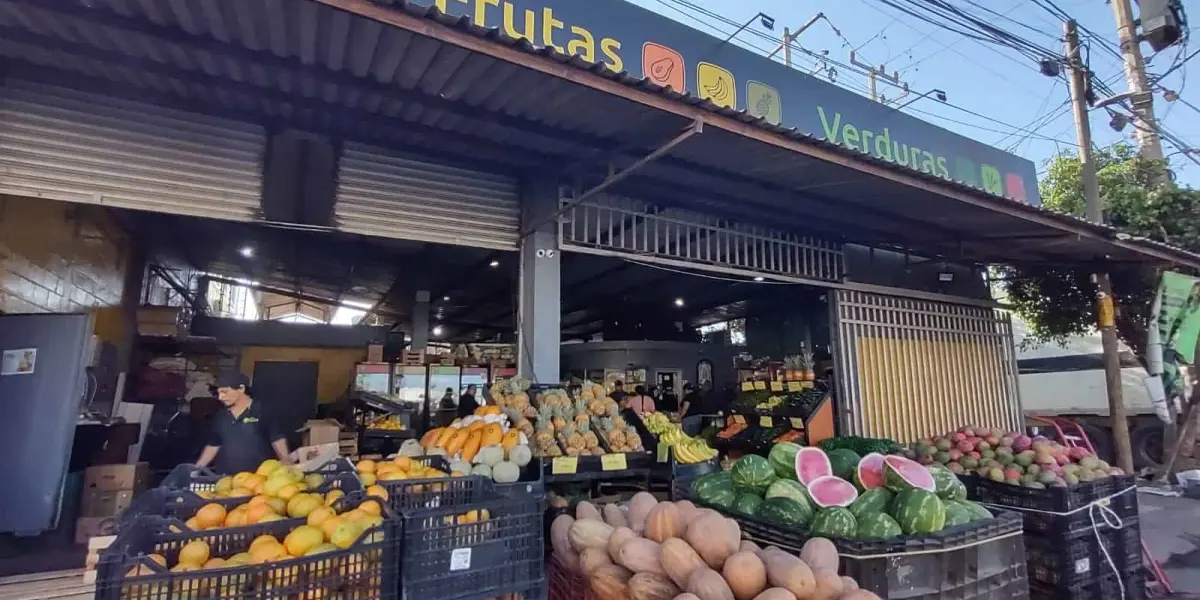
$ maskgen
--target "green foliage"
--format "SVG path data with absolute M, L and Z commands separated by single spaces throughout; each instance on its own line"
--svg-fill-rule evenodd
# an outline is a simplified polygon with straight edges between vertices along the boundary
M 1194 251 L 1200 250 L 1200 191 L 1173 185 L 1157 186 L 1163 166 L 1137 157 L 1135 149 L 1125 143 L 1096 150 L 1097 174 L 1106 223 L 1132 235 L 1141 236 Z M 1003 281 L 1006 300 L 1030 327 L 1030 342 L 1060 342 L 1071 336 L 1090 333 L 1095 322 L 1095 288 L 1090 269 L 1057 265 L 1020 265 L 997 268 L 998 279 Z M 1117 308 L 1116 323 L 1118 335 L 1140 357 L 1144 356 L 1148 316 L 1160 273 L 1155 268 L 1109 264 Z M 1081 166 L 1075 153 L 1062 153 L 1048 161 L 1046 174 L 1039 185 L 1045 208 L 1084 217 L 1086 203 L 1081 177 Z

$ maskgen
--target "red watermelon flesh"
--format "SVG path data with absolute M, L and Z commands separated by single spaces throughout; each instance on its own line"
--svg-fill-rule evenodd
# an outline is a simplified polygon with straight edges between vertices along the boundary
M 854 483 L 861 490 L 881 488 L 885 486 L 884 475 L 884 466 L 885 456 L 878 453 L 870 453 L 863 457 L 859 462 L 856 469 Z
M 854 485 L 836 476 L 823 476 L 815 479 L 806 486 L 810 496 L 817 505 L 823 508 L 836 507 L 849 507 L 858 497 L 858 492 Z
M 806 486 L 815 479 L 833 475 L 832 467 L 828 457 L 821 448 L 811 447 L 802 447 L 797 453 L 795 459 L 795 468 L 798 481 Z
M 927 468 L 915 461 L 898 456 L 887 456 L 884 460 L 884 467 L 883 471 L 885 486 L 890 490 L 897 493 L 911 489 L 919 489 L 932 492 L 936 490 L 936 483 L 934 478 Z

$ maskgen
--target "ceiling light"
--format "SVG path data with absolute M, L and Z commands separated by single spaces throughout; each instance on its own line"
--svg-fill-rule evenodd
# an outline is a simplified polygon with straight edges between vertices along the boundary
M 438 325 L 439 326 L 435 326 L 432 330 L 432 334 L 435 336 L 441 336 L 443 332 L 443 330 L 442 326 Z
M 760 276 L 756 276 L 753 280 L 756 282 L 760 282 L 764 281 L 764 277 Z
M 254 253 L 253 247 L 247 246 L 243 246 L 239 251 L 242 257 L 248 258 L 253 257 Z
M 496 260 L 494 260 L 490 262 L 489 266 L 493 268 L 498 267 L 500 263 Z
M 674 301 L 675 306 L 679 307 L 683 307 L 685 303 L 683 298 L 676 298 Z
M 448 302 L 451 300 L 450 296 L 444 296 L 443 298 L 443 302 Z

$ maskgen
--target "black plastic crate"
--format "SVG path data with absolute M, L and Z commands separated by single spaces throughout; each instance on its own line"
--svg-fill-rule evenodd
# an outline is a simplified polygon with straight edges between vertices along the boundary
M 1137 499 L 1134 475 L 1107 477 L 1101 480 L 1070 487 L 1037 489 L 986 480 L 981 480 L 977 487 L 978 501 L 1012 508 L 1063 514 L 1075 511 L 1084 512 L 1089 504 L 1102 500 L 1121 518 L 1137 516 Z
M 534 457 L 526 466 L 521 468 L 520 478 L 517 482 L 509 484 L 493 483 L 494 487 L 498 493 L 511 496 L 526 495 L 545 497 L 546 493 L 541 459 Z
M 347 548 L 306 557 L 234 567 L 172 572 L 147 557 L 151 552 L 163 556 L 168 564 L 176 564 L 179 551 L 191 541 L 202 540 L 210 546 L 211 556 L 225 558 L 249 550 L 251 543 L 261 535 L 271 535 L 282 541 L 298 523 L 279 521 L 239 528 L 197 532 L 174 532 L 163 526 L 166 520 L 150 518 L 137 520 L 119 534 L 111 546 L 102 552 L 97 569 L 96 600 L 166 600 L 200 598 L 237 598 L 241 600 L 272 600 L 303 597 L 374 598 L 393 600 L 397 597 L 399 584 L 399 558 L 402 547 L 402 521 L 384 507 L 384 521 L 369 530 Z M 338 507 L 348 510 L 368 499 L 359 492 L 338 500 Z
M 401 598 L 408 600 L 450 600 L 464 598 L 489 597 L 536 589 L 545 589 L 543 517 L 546 498 L 533 496 L 501 496 L 492 491 L 469 503 L 423 510 L 410 510 L 403 513 L 404 539 L 401 566 Z
M 1113 568 L 1120 572 L 1141 568 L 1142 550 L 1139 524 L 1137 519 L 1124 520 L 1122 529 L 1113 529 L 1100 522 L 1094 532 L 1090 527 L 1065 538 L 1047 537 L 1030 534 L 1025 535 L 1026 551 L 1030 581 L 1057 587 L 1067 587 L 1079 585 L 1114 573 Z M 1104 553 L 1105 549 L 1114 565 L 1109 565 Z
M 1121 600 L 1144 600 L 1147 596 L 1144 575 L 1140 572 L 1118 575 L 1112 574 L 1092 579 L 1070 586 L 1053 586 L 1031 581 L 1029 587 L 1031 600 Z M 1124 584 L 1124 596 L 1121 595 L 1121 584 Z
M 194 492 L 211 492 L 215 490 L 217 482 L 225 476 L 205 467 L 200 467 L 190 464 L 180 464 L 165 477 L 159 487 L 174 490 L 190 490 Z M 314 470 L 305 472 L 307 474 L 316 473 L 327 477 L 343 473 L 356 474 L 355 466 L 347 458 L 337 458 L 329 461 Z M 228 499 L 221 499 L 222 503 Z

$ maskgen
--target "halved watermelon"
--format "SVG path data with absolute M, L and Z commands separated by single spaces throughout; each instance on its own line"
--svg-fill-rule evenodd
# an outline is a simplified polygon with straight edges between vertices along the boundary
M 890 490 L 897 493 L 913 489 L 918 489 L 932 492 L 936 492 L 936 481 L 931 473 L 923 466 L 915 461 L 899 456 L 887 456 L 884 460 L 884 478 L 885 486 Z
M 806 486 L 817 478 L 833 475 L 832 466 L 828 457 L 822 449 L 815 447 L 802 447 L 795 455 L 795 470 L 799 481 Z
M 878 453 L 869 453 L 860 460 L 854 474 L 854 484 L 861 490 L 883 488 L 885 484 L 884 477 L 884 466 L 885 456 Z
M 807 488 L 810 496 L 815 503 L 822 508 L 837 507 L 849 507 L 858 497 L 858 492 L 854 485 L 836 476 L 823 476 L 815 479 L 808 484 Z

